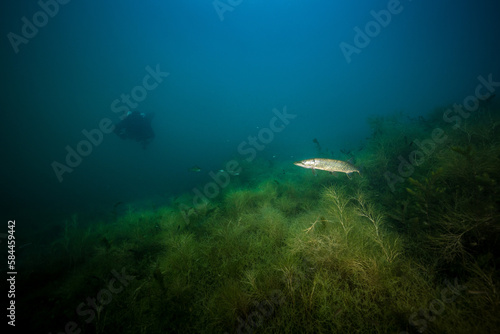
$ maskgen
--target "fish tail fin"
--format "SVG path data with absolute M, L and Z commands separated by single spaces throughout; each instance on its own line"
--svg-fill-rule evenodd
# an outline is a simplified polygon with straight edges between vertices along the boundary
M 364 176 L 362 175 L 364 175 L 366 171 L 364 167 L 365 166 L 360 166 L 358 170 L 359 175 L 362 177 Z

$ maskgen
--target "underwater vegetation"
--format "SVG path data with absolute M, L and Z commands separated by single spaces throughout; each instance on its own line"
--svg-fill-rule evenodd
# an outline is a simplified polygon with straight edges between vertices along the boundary
M 487 114 L 472 117 L 455 129 L 443 122 L 438 110 L 426 118 L 411 119 L 402 114 L 369 119 L 373 132 L 362 149 L 350 152 L 363 169 L 363 176 L 348 177 L 321 172 L 316 176 L 298 167 L 285 174 L 277 172 L 291 165 L 292 161 L 275 162 L 272 166 L 260 161 L 244 168 L 243 180 L 230 185 L 215 199 L 197 208 L 187 221 L 178 206 L 184 197 L 153 210 L 140 209 L 132 204 L 117 203 L 110 216 L 98 221 L 86 221 L 75 215 L 64 222 L 55 238 L 42 244 L 35 250 L 26 249 L 23 258 L 29 258 L 19 278 L 22 286 L 31 286 L 30 292 L 19 297 L 19 315 L 30 315 L 27 321 L 35 330 L 57 333 L 70 329 L 84 333 L 429 333 L 493 333 L 500 325 L 499 267 L 500 249 L 500 133 L 499 110 L 491 109 Z M 402 158 L 411 160 L 412 155 L 416 162 L 410 175 L 402 176 L 390 187 L 386 172 L 397 173 Z M 425 141 L 437 127 L 444 130 L 448 139 L 432 148 Z

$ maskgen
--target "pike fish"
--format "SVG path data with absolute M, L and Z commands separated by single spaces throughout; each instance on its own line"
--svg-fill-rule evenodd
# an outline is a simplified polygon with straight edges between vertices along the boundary
M 305 168 L 312 169 L 314 175 L 316 170 L 322 170 L 327 171 L 331 173 L 336 172 L 341 172 L 345 173 L 350 179 L 352 173 L 356 172 L 361 175 L 360 170 L 350 162 L 338 160 L 330 159 L 318 158 L 309 159 L 295 162 L 294 161 L 294 165 Z

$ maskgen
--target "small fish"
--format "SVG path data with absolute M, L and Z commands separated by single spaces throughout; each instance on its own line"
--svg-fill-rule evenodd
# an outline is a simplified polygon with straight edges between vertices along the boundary
M 240 175 L 240 172 L 234 171 L 227 171 L 227 173 L 231 175 L 236 176 Z M 225 173 L 226 171 L 224 169 L 220 169 L 219 172 L 221 173 Z
M 315 143 L 318 150 L 319 151 L 321 151 L 321 147 L 319 142 L 316 137 L 315 139 L 314 137 L 313 142 L 314 143 Z
M 300 167 L 312 169 L 312 170 L 315 175 L 315 169 L 327 171 L 331 173 L 336 172 L 341 172 L 345 173 L 350 178 L 352 173 L 356 172 L 361 175 L 360 170 L 350 162 L 331 159 L 318 158 L 309 159 L 295 162 L 293 164 Z
M 340 152 L 344 154 L 345 155 L 351 155 L 351 150 L 347 149 L 340 149 Z
M 189 171 L 194 172 L 200 172 L 202 169 L 196 165 L 192 167 L 189 169 Z

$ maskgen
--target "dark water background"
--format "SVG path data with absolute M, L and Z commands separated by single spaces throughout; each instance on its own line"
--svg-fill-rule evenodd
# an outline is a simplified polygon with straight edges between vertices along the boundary
M 436 107 L 462 101 L 464 97 L 474 93 L 478 76 L 499 78 L 499 24 L 500 2 L 492 0 L 470 1 L 390 1 L 234 1 L 230 11 L 218 13 L 212 1 L 73 1 L 63 4 L 48 1 L 50 15 L 39 14 L 42 5 L 34 1 L 2 1 L 1 6 L 2 87 L 0 91 L 2 150 L 2 210 L 11 220 L 26 217 L 25 225 L 36 225 L 74 213 L 97 215 L 119 201 L 166 200 L 171 196 L 188 191 L 207 180 L 209 171 L 224 168 L 225 161 L 242 155 L 237 151 L 240 144 L 270 124 L 273 108 L 297 115 L 258 155 L 263 158 L 294 159 L 311 157 L 316 153 L 313 138 L 333 150 L 357 147 L 370 133 L 366 120 L 371 115 L 384 115 L 400 111 L 413 116 L 424 115 Z M 51 165 L 56 161 L 64 164 L 68 145 L 74 149 L 85 137 L 81 131 L 95 129 L 103 119 L 120 120 L 112 107 L 112 102 L 144 82 L 148 67 L 170 73 L 138 103 L 136 110 L 156 113 L 152 125 L 157 137 L 145 151 L 135 142 L 121 140 L 113 134 L 105 134 L 100 144 L 70 173 L 64 173 L 61 183 Z M 395 11 L 385 26 L 371 32 L 373 37 L 347 59 L 340 48 L 341 42 L 355 46 L 356 26 L 364 31 L 374 19 L 372 11 L 387 10 L 389 4 Z M 14 34 L 21 38 L 26 21 L 39 23 L 38 32 L 24 28 L 32 36 L 21 43 L 12 42 Z M 194 164 L 202 167 L 202 173 L 188 172 Z

